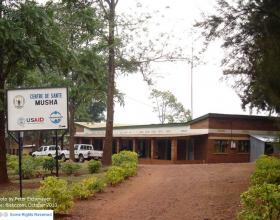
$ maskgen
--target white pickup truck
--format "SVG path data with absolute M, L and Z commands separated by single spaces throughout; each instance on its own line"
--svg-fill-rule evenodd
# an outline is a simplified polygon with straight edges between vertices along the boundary
M 83 162 L 86 158 L 87 160 L 94 159 L 98 159 L 102 158 L 103 154 L 103 151 L 95 150 L 93 146 L 94 145 L 86 144 L 76 144 L 75 143 L 74 148 L 75 159 L 79 161 L 79 162 Z M 70 154 L 69 150 L 62 150 L 60 156 L 62 160 L 64 160 L 69 159 L 70 155 Z
M 34 151 L 32 154 L 32 156 L 50 156 L 54 158 L 55 158 L 56 154 L 56 146 L 54 145 L 50 145 L 48 146 L 42 146 L 37 150 L 39 151 Z M 58 147 L 58 156 L 62 155 L 61 154 L 61 149 L 59 145 Z

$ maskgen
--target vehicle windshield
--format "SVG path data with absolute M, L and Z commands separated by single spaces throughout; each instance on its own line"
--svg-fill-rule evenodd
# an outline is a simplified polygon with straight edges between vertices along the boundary
M 74 150 L 78 150 L 78 145 L 75 145 L 74 148 Z

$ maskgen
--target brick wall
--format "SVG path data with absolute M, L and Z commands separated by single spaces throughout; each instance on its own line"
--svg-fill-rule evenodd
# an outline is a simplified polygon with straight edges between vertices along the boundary
M 207 145 L 207 163 L 232 163 L 249 162 L 250 160 L 250 154 L 248 153 L 238 153 L 238 152 L 237 148 L 233 149 L 230 149 L 230 147 L 227 148 L 227 152 L 225 153 L 215 153 L 215 140 L 209 139 L 208 138 Z
M 275 122 L 270 119 L 263 119 L 265 118 L 259 119 L 253 119 L 247 118 L 249 119 L 241 118 L 243 119 L 236 118 L 230 119 L 232 118 L 209 118 L 209 128 L 212 129 L 224 129 L 243 130 L 251 130 L 274 131 L 279 129 L 279 128 L 276 122 Z

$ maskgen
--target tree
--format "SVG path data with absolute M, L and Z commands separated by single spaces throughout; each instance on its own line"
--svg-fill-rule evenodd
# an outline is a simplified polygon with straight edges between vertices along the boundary
M 5 183 L 9 181 L 8 178 L 6 164 L 5 127 L 5 92 L 7 80 L 12 77 L 20 80 L 21 76 L 35 68 L 37 68 L 43 72 L 46 65 L 50 68 L 59 65 L 67 66 L 67 57 L 69 54 L 67 49 L 64 43 L 63 34 L 59 29 L 54 19 L 52 9 L 47 6 L 39 6 L 36 2 L 30 1 L 20 1 L 16 0 L 6 1 L 0 0 L 0 85 L 0 177 L 0 183 Z
M 90 105 L 84 105 L 83 103 L 78 107 L 77 112 L 76 120 L 79 121 L 89 121 L 98 122 L 105 121 L 105 117 L 104 113 L 106 109 L 106 103 L 105 105 L 104 101 L 96 101 L 94 99 Z
M 224 69 L 223 73 L 226 77 L 230 76 L 234 76 L 235 82 L 235 87 L 238 91 L 241 99 L 243 110 L 247 105 L 251 109 L 256 108 L 259 110 L 263 110 L 280 113 L 280 20 L 280 2 L 271 0 L 232 1 L 230 4 L 228 0 L 218 0 L 217 12 L 215 14 L 205 17 L 204 21 L 196 23 L 196 27 L 202 28 L 202 33 L 205 38 L 207 44 L 216 39 L 223 39 L 222 47 L 227 51 L 226 56 L 222 62 Z
M 182 103 L 178 102 L 176 97 L 169 91 L 162 91 L 154 89 L 153 89 L 150 95 L 150 97 L 153 101 L 154 106 L 153 111 L 157 113 L 158 114 L 158 118 L 161 124 L 167 123 L 186 122 L 191 120 L 191 116 L 190 111 L 185 109 Z
M 99 39 L 103 29 L 103 25 L 97 14 L 95 5 L 91 1 L 75 0 L 76 1 L 70 0 L 66 1 L 63 1 L 55 5 L 56 16 L 61 28 L 64 32 L 66 36 L 66 42 L 70 49 L 76 56 L 68 62 L 70 62 L 70 67 L 67 71 L 63 71 L 63 77 L 54 81 L 66 85 L 69 89 L 69 105 L 70 121 L 69 119 L 70 135 L 69 147 L 70 153 L 70 159 L 75 161 L 74 152 L 74 147 L 75 121 L 79 115 L 77 111 L 82 111 L 83 109 L 88 109 L 93 105 L 93 100 L 98 101 L 103 101 L 105 98 L 106 74 L 106 63 L 103 54 L 103 48 L 102 41 Z
M 107 69 L 108 67 L 107 76 L 107 97 L 106 101 L 107 111 L 106 128 L 104 145 L 103 150 L 103 154 L 102 161 L 103 165 L 111 165 L 112 161 L 112 154 L 113 132 L 114 110 L 114 102 L 115 80 L 115 72 L 116 68 L 115 51 L 115 39 L 116 17 L 116 7 L 118 3 L 118 0 L 105 0 L 107 7 L 105 5 L 103 0 L 98 0 L 100 6 L 103 11 L 105 18 L 108 23 L 108 35 L 106 38 L 108 49 L 108 58 Z

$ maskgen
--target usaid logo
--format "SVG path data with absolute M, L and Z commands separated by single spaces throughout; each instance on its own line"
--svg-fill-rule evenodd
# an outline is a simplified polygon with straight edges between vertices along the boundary
M 55 111 L 51 113 L 50 117 L 49 117 L 51 122 L 54 124 L 56 124 L 56 125 L 60 123 L 63 117 L 60 112 L 56 111 Z
M 19 126 L 24 127 L 26 123 L 27 124 L 40 124 L 44 123 L 45 119 L 42 117 L 30 117 L 26 118 L 20 117 L 19 119 L 18 117 L 17 123 Z
M 15 108 L 20 109 L 24 107 L 25 102 L 25 98 L 23 96 L 19 95 L 15 96 L 13 100 L 13 105 L 14 103 Z

